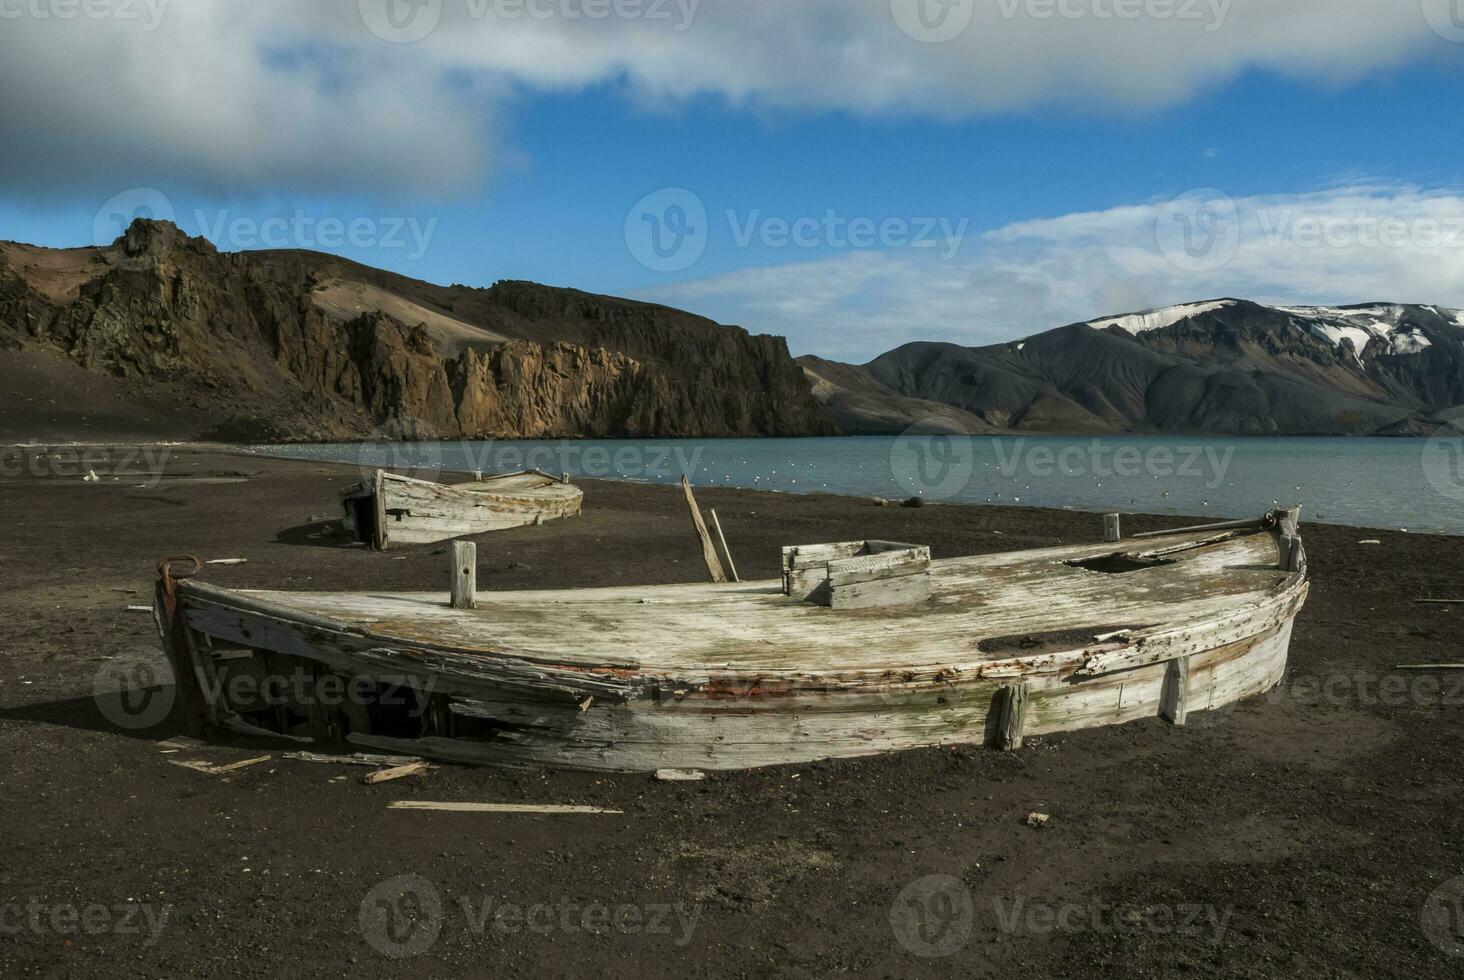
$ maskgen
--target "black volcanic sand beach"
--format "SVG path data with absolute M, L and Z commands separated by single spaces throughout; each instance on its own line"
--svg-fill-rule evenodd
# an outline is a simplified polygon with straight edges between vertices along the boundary
M 8 465 L 1 479 L 0 644 L 0 834 L 0 974 L 7 976 L 605 976 L 609 977 L 778 976 L 1460 976 L 1464 926 L 1446 913 L 1464 894 L 1464 672 L 1397 672 L 1395 665 L 1460 662 L 1464 607 L 1415 605 L 1417 597 L 1464 598 L 1464 543 L 1461 539 L 1305 525 L 1314 589 L 1296 629 L 1289 678 L 1276 693 L 1171 728 L 1158 720 L 1037 740 L 1011 755 L 967 747 L 727 774 L 689 784 L 640 776 L 439 767 L 425 775 L 367 787 L 358 768 L 284 760 L 288 745 L 231 739 L 168 753 L 158 742 L 182 731 L 174 722 L 143 732 L 113 725 L 92 695 L 97 674 L 167 678 L 150 615 L 126 607 L 149 604 L 156 559 L 170 553 L 249 562 L 206 569 L 205 581 L 239 588 L 446 590 L 447 566 L 440 545 L 374 555 L 318 534 L 355 468 L 268 460 L 210 451 L 173 451 L 159 484 L 103 460 Z M 775 576 L 781 545 L 870 537 L 932 544 L 936 558 L 1092 540 L 1102 532 L 1098 515 L 989 507 L 881 508 L 864 499 L 704 489 L 701 506 L 717 509 L 744 578 Z M 479 537 L 480 590 L 702 581 L 705 574 L 679 489 L 591 481 L 582 518 Z M 577 804 L 623 809 L 623 815 L 530 816 L 388 810 L 401 799 Z M 237 761 L 264 754 L 271 761 L 217 776 L 169 764 L 177 760 Z M 1175 519 L 1132 518 L 1130 530 L 1175 526 Z M 1040 830 L 1025 823 L 1032 811 L 1051 815 Z M 392 917 L 414 900 L 416 918 Z

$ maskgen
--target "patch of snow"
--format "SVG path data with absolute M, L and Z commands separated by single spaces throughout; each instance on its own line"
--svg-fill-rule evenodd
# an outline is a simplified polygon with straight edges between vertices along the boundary
M 1181 321 L 1233 305 L 1231 299 L 1207 303 L 1179 305 L 1102 320 L 1089 322 L 1091 327 L 1101 330 L 1118 327 L 1132 334 L 1167 328 Z
M 1416 354 L 1432 346 L 1431 340 L 1415 329 L 1411 331 L 1399 331 L 1392 336 L 1392 351 L 1396 354 Z

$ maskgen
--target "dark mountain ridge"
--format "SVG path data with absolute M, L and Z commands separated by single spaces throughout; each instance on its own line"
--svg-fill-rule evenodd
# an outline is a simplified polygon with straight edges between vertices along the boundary
M 1464 315 L 1437 307 L 1402 304 L 1368 304 L 1349 307 L 1274 307 L 1237 299 L 1224 299 L 1063 326 L 1016 342 L 980 347 L 922 342 L 907 344 L 856 368 L 800 358 L 818 393 L 846 431 L 894 431 L 890 395 L 953 406 L 977 420 L 966 431 L 1210 433 L 1236 435 L 1414 435 L 1433 429 L 1437 414 L 1464 403 Z M 884 398 L 879 416 L 845 411 L 857 396 Z M 906 425 L 918 419 L 922 410 L 915 404 L 902 413 Z M 817 382 L 832 375 L 844 380 L 837 391 Z

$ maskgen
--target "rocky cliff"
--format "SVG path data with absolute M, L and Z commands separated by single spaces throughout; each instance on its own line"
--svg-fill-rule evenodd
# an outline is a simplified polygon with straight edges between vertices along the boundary
M 0 348 L 29 355 L 6 363 L 11 372 L 48 352 L 111 380 L 112 398 L 136 418 L 135 403 L 145 403 L 199 437 L 234 439 L 347 440 L 405 435 L 470 438 L 743 436 L 831 434 L 836 431 L 780 338 L 759 336 L 669 308 L 516 281 L 484 289 L 434 286 L 313 252 L 224 252 L 165 223 L 139 221 L 108 248 L 55 250 L 0 243 Z M 23 436 L 27 406 L 6 402 L 7 430 Z

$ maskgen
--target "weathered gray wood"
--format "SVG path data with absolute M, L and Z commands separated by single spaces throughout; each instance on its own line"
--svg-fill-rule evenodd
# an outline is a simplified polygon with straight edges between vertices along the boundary
M 476 543 L 464 541 L 454 541 L 451 546 L 452 572 L 450 595 L 450 606 L 455 609 L 476 609 Z
M 997 743 L 1004 687 L 1024 684 L 1030 706 L 1019 734 L 1024 737 L 1152 718 L 1161 712 L 1170 659 L 1189 657 L 1189 691 L 1198 710 L 1268 691 L 1283 677 L 1292 622 L 1307 593 L 1305 577 L 1276 575 L 1277 531 L 1178 536 L 1155 544 L 1174 564 L 1115 577 L 1075 568 L 1066 563 L 1112 553 L 1112 544 L 1095 543 L 1022 553 L 982 555 L 931 563 L 929 603 L 841 615 L 783 595 L 778 584 L 640 586 L 568 591 L 482 593 L 477 610 L 454 610 L 437 594 L 238 593 L 190 580 L 179 585 L 179 608 L 189 628 L 227 654 L 231 644 L 303 658 L 350 677 L 415 679 L 471 737 L 453 738 L 454 724 L 423 723 L 421 737 L 388 737 L 354 726 L 344 740 L 369 749 L 480 764 L 653 772 L 663 768 L 718 770 L 866 755 L 920 746 Z M 1058 629 L 1106 636 L 1068 649 L 1025 655 L 984 651 L 983 640 Z M 226 703 L 210 705 L 218 724 L 243 731 Z
M 1179 657 L 1167 663 L 1159 713 L 1161 718 L 1176 726 L 1185 726 L 1187 712 L 1187 695 L 1189 679 L 1189 657 Z
M 1301 570 L 1304 560 L 1303 546 L 1300 537 L 1293 534 L 1284 534 L 1279 538 L 1280 564 L 1282 570 L 1294 573 Z
M 827 605 L 836 610 L 866 609 L 912 605 L 927 601 L 931 594 L 930 577 L 928 573 L 908 574 L 882 580 L 857 582 L 839 586 L 831 586 L 827 593 Z
M 683 476 L 681 482 L 693 524 L 701 545 L 704 559 L 712 582 L 716 584 L 726 583 L 728 580 L 698 506 L 691 486 L 687 478 Z
M 391 809 L 461 812 L 531 814 L 622 814 L 621 810 L 589 806 L 567 805 L 448 802 L 408 801 L 392 801 L 387 807 Z
M 737 583 L 741 581 L 736 569 L 735 563 L 726 542 L 720 522 L 715 509 L 711 509 L 710 513 L 717 538 L 721 548 L 721 552 L 725 556 L 727 569 L 730 573 L 731 581 Z
M 391 545 L 433 543 L 460 536 L 535 524 L 580 513 L 583 491 L 536 470 L 494 476 L 482 481 L 455 485 L 443 485 L 376 470 L 370 480 L 349 488 L 341 494 L 348 528 L 364 541 L 364 530 L 354 520 L 355 501 L 368 498 L 376 514 L 376 534 L 366 543 L 378 551 Z
M 997 747 L 1004 751 L 1014 751 L 1022 747 L 1027 717 L 1029 701 L 1028 685 L 1024 682 L 1003 687 L 998 702 L 999 717 L 998 715 Z
M 1104 521 L 1104 540 L 1108 543 L 1113 543 L 1121 540 L 1121 514 L 1105 514 Z

